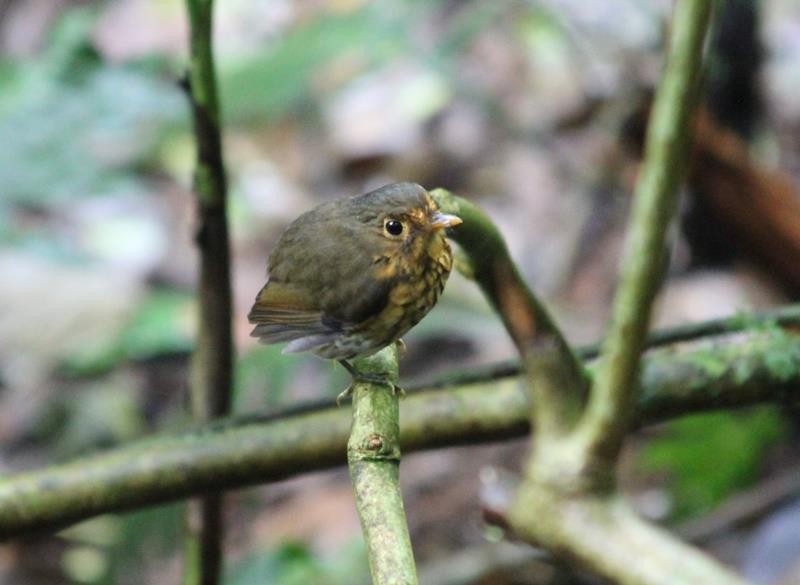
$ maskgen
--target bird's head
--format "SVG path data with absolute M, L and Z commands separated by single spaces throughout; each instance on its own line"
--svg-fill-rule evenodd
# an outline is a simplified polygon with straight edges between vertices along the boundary
M 462 220 L 454 215 L 442 213 L 435 202 L 424 188 L 414 183 L 403 182 L 388 185 L 352 199 L 358 219 L 369 227 L 370 238 L 375 244 L 377 256 L 401 253 L 408 255 L 420 254 L 432 247 L 438 248 L 444 245 L 445 230 L 461 224 Z

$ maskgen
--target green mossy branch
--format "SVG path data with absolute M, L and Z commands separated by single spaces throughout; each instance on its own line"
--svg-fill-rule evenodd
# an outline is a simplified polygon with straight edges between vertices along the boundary
M 332 399 L 327 406 L 217 421 L 199 429 L 178 434 L 158 436 L 40 470 L 9 475 L 0 480 L 0 538 L 7 539 L 21 534 L 57 528 L 104 513 L 130 510 L 218 490 L 275 481 L 344 464 L 350 424 L 350 410 L 334 407 Z M 701 411 L 745 407 L 765 402 L 800 401 L 800 338 L 792 333 L 770 328 L 753 333 L 654 350 L 645 356 L 640 377 L 642 389 L 633 422 L 639 426 Z M 404 453 L 455 445 L 463 445 L 522 436 L 529 431 L 529 403 L 517 377 L 489 378 L 467 385 L 412 392 L 400 402 L 401 427 L 400 440 Z
M 357 507 L 368 555 L 373 585 L 416 585 L 418 581 L 399 482 L 400 449 L 399 392 L 395 389 L 398 382 L 398 347 L 393 344 L 373 355 L 355 360 L 354 365 L 359 372 L 388 375 L 389 384 L 375 384 L 356 382 L 353 387 L 353 422 L 347 446 L 347 459 Z

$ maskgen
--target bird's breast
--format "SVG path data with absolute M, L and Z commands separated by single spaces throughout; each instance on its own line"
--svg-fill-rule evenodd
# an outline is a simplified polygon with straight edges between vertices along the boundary
M 418 322 L 433 308 L 442 292 L 452 267 L 452 252 L 444 239 L 441 246 L 431 246 L 425 254 L 409 264 L 403 272 L 395 277 L 395 281 L 390 288 L 389 299 L 383 315 L 387 327 L 395 332 L 398 338 Z

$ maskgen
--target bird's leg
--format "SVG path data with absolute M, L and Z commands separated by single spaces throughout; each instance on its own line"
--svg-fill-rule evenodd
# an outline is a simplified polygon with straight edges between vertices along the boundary
M 363 382 L 380 385 L 387 385 L 391 387 L 393 392 L 397 394 L 404 394 L 404 390 L 389 380 L 388 374 L 359 372 L 355 367 L 345 360 L 338 360 L 341 365 L 349 372 L 352 378 L 351 384 L 342 392 L 337 397 L 336 402 L 338 407 L 342 400 L 351 396 L 353 392 L 353 387 L 356 382 Z

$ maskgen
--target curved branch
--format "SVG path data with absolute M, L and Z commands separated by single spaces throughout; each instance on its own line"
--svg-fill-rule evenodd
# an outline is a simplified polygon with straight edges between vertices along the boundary
M 151 438 L 46 469 L 7 476 L 0 483 L 0 538 L 59 527 L 100 514 L 140 508 L 219 489 L 229 489 L 286 478 L 343 464 L 350 422 L 348 409 L 329 406 L 309 410 L 297 409 L 283 415 L 266 415 L 221 421 L 193 431 Z M 642 389 L 634 424 L 646 424 L 697 411 L 748 406 L 767 402 L 794 401 L 800 397 L 800 338 L 780 330 L 768 330 L 689 348 L 655 350 L 645 357 L 641 376 Z M 414 392 L 401 400 L 401 445 L 405 453 L 447 446 L 478 443 L 523 435 L 529 431 L 527 395 L 515 377 L 457 387 Z
M 464 221 L 449 234 L 467 254 L 472 276 L 502 320 L 520 355 L 525 368 L 533 402 L 535 425 L 549 437 L 563 436 L 570 431 L 581 415 L 588 385 L 588 381 L 580 362 L 544 307 L 524 282 L 511 258 L 502 235 L 490 219 L 474 204 L 443 189 L 436 189 L 430 193 L 443 211 L 459 216 Z

